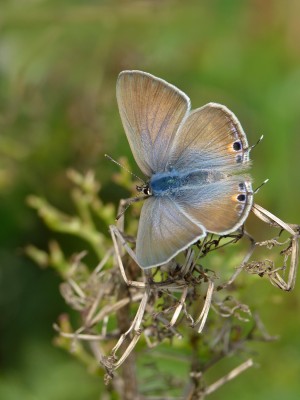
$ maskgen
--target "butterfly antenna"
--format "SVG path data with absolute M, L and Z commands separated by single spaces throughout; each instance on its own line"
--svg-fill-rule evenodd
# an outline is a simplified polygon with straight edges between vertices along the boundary
M 265 135 L 261 135 L 261 137 L 259 139 L 254 145 L 250 146 L 249 151 L 250 152 L 251 151 L 263 140 L 264 136 Z
M 107 154 L 103 155 L 111 161 L 118 165 L 118 166 L 122 168 L 127 172 L 133 176 L 137 179 L 144 184 L 146 183 L 139 177 L 133 173 L 133 172 L 129 170 L 124 166 Z
M 267 179 L 261 183 L 254 191 L 253 194 L 259 193 L 258 192 L 262 187 L 263 186 L 270 180 L 268 179 Z

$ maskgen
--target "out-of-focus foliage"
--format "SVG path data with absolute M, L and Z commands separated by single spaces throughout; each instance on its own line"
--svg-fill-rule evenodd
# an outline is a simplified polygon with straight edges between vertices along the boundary
M 39 270 L 23 256 L 23 247 L 31 242 L 45 249 L 51 235 L 24 202 L 28 194 L 37 194 L 66 210 L 73 206 L 66 194 L 69 186 L 65 171 L 70 167 L 85 171 L 93 167 L 103 185 L 101 192 L 103 200 L 117 203 L 119 198 L 130 194 L 125 190 L 120 190 L 111 178 L 116 166 L 104 159 L 104 152 L 116 158 L 123 155 L 132 157 L 119 119 L 115 97 L 115 83 L 118 73 L 124 69 L 141 69 L 166 79 L 188 93 L 195 108 L 211 100 L 226 104 L 239 118 L 252 144 L 264 133 L 265 139 L 252 153 L 254 178 L 257 186 L 267 177 L 271 181 L 257 194 L 256 201 L 286 221 L 298 223 L 300 219 L 298 201 L 300 194 L 298 159 L 300 144 L 299 128 L 300 80 L 299 20 L 300 4 L 294 0 L 246 1 L 231 0 L 197 1 L 91 1 L 16 1 L 1 1 L 0 22 L 0 183 L 1 205 L 0 253 L 1 359 L 0 397 L 8 399 L 22 398 L 65 399 L 97 398 L 101 385 L 98 379 L 88 376 L 85 370 L 50 344 L 53 333 L 51 325 L 65 308 L 58 291 L 59 278 L 50 270 Z M 222 397 L 240 396 L 259 399 L 280 398 L 296 399 L 300 390 L 298 376 L 300 356 L 298 342 L 298 333 L 300 329 L 298 283 L 294 292 L 287 294 L 277 291 L 266 282 L 253 278 L 253 288 L 244 294 L 262 314 L 270 332 L 281 335 L 281 340 L 265 349 L 256 348 L 261 367 L 248 373 L 223 389 Z M 70 254 L 86 249 L 81 241 L 57 235 Z M 251 216 L 248 226 L 250 231 L 259 235 L 261 228 Z

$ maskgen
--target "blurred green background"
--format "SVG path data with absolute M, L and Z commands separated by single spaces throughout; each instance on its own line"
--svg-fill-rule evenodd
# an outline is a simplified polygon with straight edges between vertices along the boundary
M 299 173 L 300 127 L 300 2 L 275 0 L 148 1 L 44 0 L 0 0 L 0 236 L 0 399 L 100 399 L 102 383 L 99 378 L 89 375 L 85 368 L 51 343 L 54 334 L 52 324 L 60 313 L 67 309 L 59 293 L 59 279 L 52 270 L 41 270 L 24 256 L 24 246 L 30 243 L 46 248 L 48 240 L 55 235 L 48 231 L 25 202 L 26 196 L 32 193 L 47 197 L 55 205 L 65 210 L 70 209 L 69 184 L 65 172 L 69 166 L 83 172 L 93 167 L 102 185 L 102 197 L 107 201 L 117 201 L 124 194 L 110 180 L 117 167 L 104 158 L 104 152 L 116 158 L 125 155 L 131 160 L 134 172 L 138 172 L 131 155 L 118 113 L 115 95 L 115 84 L 118 73 L 124 69 L 140 69 L 154 74 L 176 85 L 190 96 L 194 108 L 211 101 L 225 104 L 238 116 L 251 143 L 255 143 L 262 133 L 266 138 L 252 153 L 253 165 L 252 173 L 257 187 L 266 177 L 271 180 L 256 196 L 257 202 L 287 222 L 300 223 L 299 201 L 300 197 Z M 298 399 L 300 391 L 300 281 L 292 293 L 281 292 L 265 280 L 249 275 L 247 293 L 252 310 L 259 310 L 270 333 L 281 335 L 278 342 L 254 347 L 259 367 L 247 372 L 210 398 L 277 399 Z M 70 252 L 84 250 L 82 242 L 71 243 L 57 236 L 69 246 Z M 255 231 L 255 218 L 250 218 L 250 227 Z

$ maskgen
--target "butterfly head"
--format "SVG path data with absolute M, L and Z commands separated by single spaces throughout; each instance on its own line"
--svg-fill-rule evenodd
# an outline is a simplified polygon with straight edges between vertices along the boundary
M 136 190 L 141 193 L 142 193 L 147 196 L 151 196 L 152 194 L 152 192 L 148 183 L 144 183 L 146 184 L 140 186 L 138 185 L 136 186 Z

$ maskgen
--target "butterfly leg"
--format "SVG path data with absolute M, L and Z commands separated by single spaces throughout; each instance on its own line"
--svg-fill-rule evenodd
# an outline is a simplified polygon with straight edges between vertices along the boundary
M 146 195 L 144 196 L 139 196 L 125 199 L 121 199 L 119 205 L 118 209 L 118 213 L 116 219 L 117 220 L 119 225 L 122 224 L 122 230 L 124 227 L 124 214 L 131 204 L 142 201 L 143 200 L 148 198 L 150 196 Z
M 262 207 L 257 204 L 253 204 L 252 209 L 253 213 L 260 219 L 264 222 L 274 227 L 277 227 L 281 229 L 280 233 L 284 230 L 288 232 L 291 235 L 288 240 L 290 245 L 279 253 L 284 256 L 284 269 L 289 257 L 290 259 L 290 263 L 288 277 L 286 282 L 279 273 L 278 270 L 274 270 L 270 273 L 268 275 L 271 282 L 274 285 L 285 291 L 290 291 L 294 289 L 296 278 L 297 272 L 297 268 L 299 256 L 299 248 L 300 226 L 286 223 Z M 263 242 L 258 242 L 254 245 L 259 246 L 266 245 L 267 247 L 284 244 L 274 240 Z

